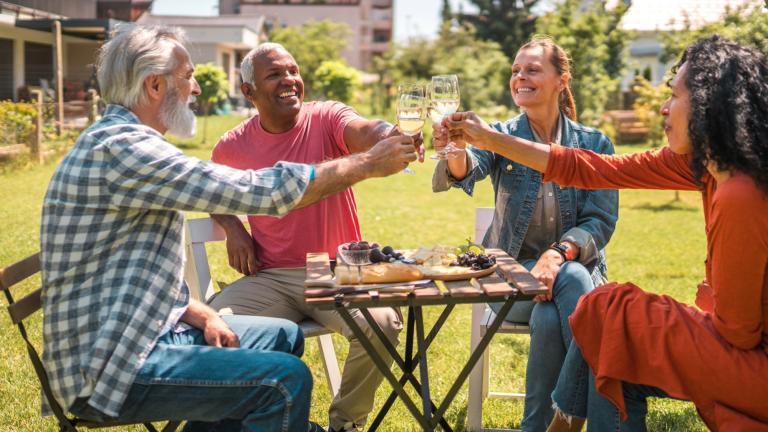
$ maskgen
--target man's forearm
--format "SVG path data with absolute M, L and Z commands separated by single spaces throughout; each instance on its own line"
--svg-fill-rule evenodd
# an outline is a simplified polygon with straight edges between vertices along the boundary
M 376 175 L 368 171 L 366 160 L 369 156 L 365 153 L 360 153 L 329 161 L 316 165 L 316 169 L 315 180 L 310 183 L 307 188 L 302 199 L 296 207 L 299 208 L 310 205 L 324 198 L 339 192 L 369 177 L 373 177 Z
M 239 217 L 234 215 L 222 214 L 210 214 L 211 218 L 220 225 L 228 234 L 232 232 L 231 230 L 238 229 L 245 229 L 243 224 Z
M 185 312 L 180 319 L 182 321 L 198 329 L 204 329 L 206 324 L 209 320 L 218 316 L 214 310 L 200 301 L 194 299 L 190 299 L 190 302 Z

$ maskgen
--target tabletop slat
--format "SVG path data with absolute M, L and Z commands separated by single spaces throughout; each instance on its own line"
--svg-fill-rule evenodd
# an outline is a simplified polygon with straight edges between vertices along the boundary
M 330 281 L 333 277 L 330 266 L 330 260 L 327 252 L 321 253 L 307 253 L 307 263 L 306 276 L 307 280 Z
M 443 294 L 439 290 L 439 289 L 434 286 L 434 283 L 421 288 L 414 290 L 413 293 L 414 297 L 421 299 L 438 299 L 443 297 Z
M 506 281 L 497 275 L 495 274 L 489 276 L 485 278 L 480 279 L 479 281 L 483 289 L 486 294 L 495 296 L 500 295 L 509 295 L 513 294 L 516 290 L 512 287 Z
M 458 281 L 450 281 L 444 282 L 449 291 L 451 296 L 456 297 L 468 297 L 477 296 L 483 294 L 480 290 L 469 284 L 469 280 L 462 280 Z
M 522 295 L 533 296 L 541 294 L 547 294 L 547 287 L 533 277 L 529 271 L 516 260 L 508 255 L 500 249 L 486 249 L 486 253 L 492 254 L 496 256 L 499 270 L 506 279 L 506 281 L 521 291 Z

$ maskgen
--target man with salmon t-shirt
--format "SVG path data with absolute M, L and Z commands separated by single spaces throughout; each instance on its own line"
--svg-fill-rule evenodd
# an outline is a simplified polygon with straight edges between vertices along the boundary
M 359 342 L 335 311 L 322 311 L 306 305 L 303 297 L 307 252 L 326 251 L 333 260 L 338 244 L 361 239 L 354 192 L 348 188 L 332 196 L 283 217 L 249 216 L 250 234 L 236 216 L 212 215 L 227 232 L 227 249 L 230 265 L 245 276 L 229 286 L 211 301 L 211 306 L 223 314 L 254 315 L 285 318 L 297 322 L 309 317 L 326 327 L 344 335 L 350 341 L 350 350 L 344 366 L 340 390 L 331 403 L 329 418 L 332 432 L 361 428 L 373 406 L 375 392 L 383 378 Z M 364 119 L 348 106 L 337 102 L 303 102 L 304 87 L 298 66 L 292 56 L 280 44 L 266 43 L 251 51 L 242 61 L 242 94 L 258 109 L 259 114 L 226 133 L 213 150 L 212 161 L 240 169 L 258 169 L 272 166 L 279 161 L 314 163 L 346 157 L 351 154 L 364 152 L 381 140 L 400 133 L 396 128 L 382 121 Z M 402 326 L 400 312 L 392 308 L 379 308 L 370 310 L 377 323 L 392 342 L 396 343 Z M 365 332 L 372 336 L 372 331 L 358 310 L 352 314 Z M 384 358 L 389 357 L 381 344 L 375 344 Z

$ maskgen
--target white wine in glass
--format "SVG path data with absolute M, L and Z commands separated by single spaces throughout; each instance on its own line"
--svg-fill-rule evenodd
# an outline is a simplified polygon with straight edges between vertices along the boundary
M 425 123 L 428 107 L 428 103 L 425 86 L 416 84 L 407 84 L 398 87 L 398 94 L 397 117 L 398 126 L 401 132 L 407 135 L 412 136 L 418 135 L 421 131 Z M 407 167 L 403 172 L 408 173 L 414 172 Z
M 449 116 L 458 110 L 460 103 L 460 95 L 458 79 L 457 75 L 440 75 L 432 77 L 429 94 L 430 100 L 430 117 L 433 123 L 440 124 L 445 116 Z M 451 142 L 446 147 L 431 157 L 431 159 L 440 160 L 453 159 L 463 150 L 456 147 Z

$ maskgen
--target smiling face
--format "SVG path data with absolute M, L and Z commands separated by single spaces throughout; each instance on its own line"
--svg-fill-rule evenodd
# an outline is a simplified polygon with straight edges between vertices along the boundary
M 299 67 L 293 57 L 287 51 L 280 49 L 275 49 L 253 58 L 253 83 L 245 83 L 241 87 L 246 98 L 255 105 L 259 112 L 283 121 L 295 119 L 300 111 L 304 96 L 304 84 L 299 71 Z
M 527 110 L 544 107 L 551 108 L 552 106 L 557 107 L 559 95 L 567 84 L 568 76 L 560 75 L 550 60 L 550 49 L 542 46 L 531 46 L 519 50 L 512 66 L 512 74 L 509 82 L 511 94 L 516 105 Z
M 664 125 L 664 130 L 667 137 L 670 149 L 674 152 L 680 154 L 687 154 L 691 152 L 692 148 L 688 130 L 690 114 L 690 92 L 685 84 L 685 80 L 687 76 L 687 63 L 683 63 L 670 83 L 672 94 L 662 106 L 661 113 L 665 118 Z

